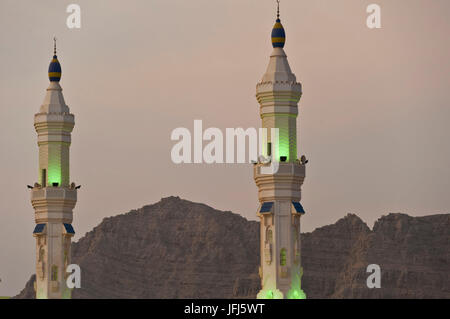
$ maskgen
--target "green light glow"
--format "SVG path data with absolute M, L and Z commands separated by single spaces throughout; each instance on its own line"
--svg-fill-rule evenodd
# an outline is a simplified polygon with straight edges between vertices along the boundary
M 283 294 L 280 290 L 276 289 L 267 289 L 269 290 L 263 289 L 257 295 L 257 299 L 283 299 Z
M 48 171 L 48 185 L 50 186 L 54 183 L 58 183 L 58 185 L 61 185 L 61 172 L 60 168 L 55 165 L 51 165 L 53 166 L 49 166 Z
M 49 145 L 48 154 L 47 165 L 43 165 L 47 166 L 47 185 L 50 186 L 57 182 L 61 187 L 62 183 L 62 146 L 59 144 L 53 143 Z
M 277 158 L 278 162 L 281 156 L 286 156 L 288 162 L 290 158 L 289 137 L 289 133 L 287 128 L 280 128 L 279 131 L 278 154 Z
M 71 299 L 71 295 L 72 289 L 66 288 L 65 290 L 64 288 L 62 295 L 62 299 Z
M 36 299 L 48 299 L 44 292 L 42 288 L 37 290 L 39 291 L 36 294 Z
M 303 269 L 304 268 L 300 267 L 295 271 L 294 270 L 291 280 L 291 288 L 288 292 L 287 295 L 287 299 L 306 299 L 306 295 L 304 291 L 301 288 L 301 279 L 303 275 Z
M 306 299 L 306 295 L 302 289 L 292 289 L 288 292 L 287 297 L 287 299 Z
M 286 249 L 284 248 L 282 248 L 280 254 L 280 264 L 281 266 L 285 266 L 286 264 Z

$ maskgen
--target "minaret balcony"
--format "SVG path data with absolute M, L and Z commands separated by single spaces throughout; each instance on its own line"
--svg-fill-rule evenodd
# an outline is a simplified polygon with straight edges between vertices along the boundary
M 254 165 L 254 177 L 258 190 L 259 200 L 262 202 L 278 200 L 301 201 L 301 186 L 305 178 L 305 165 L 298 162 L 279 162 L 274 165 L 271 163 L 267 164 L 259 163 Z
M 34 187 L 31 192 L 31 201 L 57 199 L 70 200 L 77 201 L 77 190 L 72 188 L 67 187 L 53 186 L 49 186 L 47 187 Z
M 256 88 L 258 97 L 271 96 L 275 96 L 275 97 L 289 94 L 293 97 L 298 97 L 299 100 L 303 92 L 301 83 L 294 81 L 273 81 L 261 82 L 257 84 Z
M 44 223 L 49 221 L 58 222 L 71 223 L 73 219 L 73 210 L 77 201 L 77 190 L 72 188 L 64 187 L 54 187 L 50 186 L 48 187 L 34 187 L 31 191 L 31 199 L 32 205 L 35 210 L 35 221 L 38 223 Z
M 305 177 L 305 173 L 306 171 L 305 166 L 298 161 L 294 162 L 283 162 L 271 163 L 273 162 L 267 163 L 258 163 L 254 165 L 254 173 L 255 179 L 258 175 L 258 177 L 263 177 L 269 175 L 282 177 L 283 176 L 290 176 Z M 270 167 L 274 167 L 272 174 L 268 174 L 268 170 Z
M 35 115 L 34 122 L 36 127 L 52 128 L 56 128 L 60 127 L 61 128 L 65 127 L 69 128 L 74 126 L 75 120 L 74 115 L 70 113 L 37 113 Z

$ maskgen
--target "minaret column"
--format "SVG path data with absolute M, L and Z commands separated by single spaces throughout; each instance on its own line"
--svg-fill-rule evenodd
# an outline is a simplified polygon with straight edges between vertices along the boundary
M 73 212 L 77 199 L 77 191 L 74 183 L 70 183 L 69 164 L 69 150 L 71 142 L 71 133 L 74 126 L 74 115 L 70 113 L 69 107 L 65 103 L 59 83 L 61 76 L 61 67 L 57 58 L 55 48 L 55 53 L 49 67 L 49 75 L 50 83 L 44 101 L 34 119 L 34 125 L 38 136 L 39 158 L 39 177 L 31 191 L 31 202 L 35 212 L 35 219 L 36 225 L 32 235 L 36 238 L 36 275 L 35 290 L 37 299 L 48 299 L 71 298 L 71 291 L 66 284 L 67 275 L 66 270 L 70 262 L 71 239 L 75 233 L 72 226 Z
M 261 262 L 259 271 L 262 289 L 256 297 L 262 299 L 302 299 L 307 297 L 301 288 L 302 269 L 301 264 L 300 219 L 305 212 L 301 204 L 301 189 L 305 176 L 305 164 L 298 160 L 297 151 L 297 130 L 296 121 L 298 114 L 298 106 L 302 93 L 302 87 L 291 70 L 284 50 L 285 38 L 285 31 L 278 16 L 272 32 L 272 41 L 273 49 L 266 72 L 256 88 L 256 97 L 260 105 L 260 115 L 262 122 L 262 127 L 267 129 L 267 141 L 265 141 L 265 155 L 270 157 L 271 163 L 259 162 L 254 165 L 254 179 L 258 189 L 259 206 L 257 214 L 260 219 L 260 250 Z M 278 136 L 272 136 L 272 129 L 278 129 Z M 266 166 L 276 167 L 276 170 L 268 170 Z

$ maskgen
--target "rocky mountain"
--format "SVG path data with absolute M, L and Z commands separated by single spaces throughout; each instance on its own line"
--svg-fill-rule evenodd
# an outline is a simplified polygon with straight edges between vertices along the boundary
M 259 222 L 250 221 L 230 212 L 219 211 L 205 205 L 184 200 L 177 197 L 168 197 L 159 202 L 125 214 L 107 218 L 72 246 L 72 262 L 80 265 L 82 272 L 82 288 L 74 290 L 73 298 L 254 298 L 260 287 L 258 272 L 259 258 Z M 414 217 L 402 214 L 390 214 L 379 219 L 372 230 L 356 215 L 350 214 L 331 225 L 319 228 L 310 233 L 302 234 L 302 262 L 304 269 L 303 288 L 309 298 L 450 298 L 449 262 L 450 252 L 450 214 Z M 380 289 L 368 289 L 366 267 L 370 264 L 379 264 L 382 273 Z M 17 298 L 33 298 L 33 275 Z

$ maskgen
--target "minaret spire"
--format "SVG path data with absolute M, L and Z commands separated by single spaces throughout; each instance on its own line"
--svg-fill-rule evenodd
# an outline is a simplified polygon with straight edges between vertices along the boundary
M 281 18 L 280 17 L 280 0 L 277 0 L 277 19 Z
M 53 38 L 54 44 L 54 54 L 55 56 L 57 52 L 56 47 L 56 39 L 57 41 L 56 37 Z

